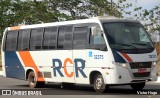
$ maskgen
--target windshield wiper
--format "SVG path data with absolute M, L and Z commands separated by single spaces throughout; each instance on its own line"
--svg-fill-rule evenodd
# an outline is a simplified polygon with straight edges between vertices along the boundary
M 137 47 L 131 44 L 128 44 L 116 43 L 117 45 L 121 45 L 133 47 L 136 49 L 137 49 Z
M 133 43 L 131 44 L 142 45 L 147 47 L 154 48 L 152 46 L 146 43 Z

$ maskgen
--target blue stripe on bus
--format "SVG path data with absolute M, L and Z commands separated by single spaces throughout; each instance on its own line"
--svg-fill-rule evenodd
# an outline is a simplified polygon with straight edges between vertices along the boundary
M 25 78 L 25 72 L 24 68 L 21 63 L 16 53 L 17 52 L 5 52 L 5 64 L 6 68 L 5 66 L 6 72 L 6 77 L 15 78 L 24 80 Z
M 117 53 L 117 52 L 118 51 L 112 50 L 113 55 L 115 60 L 115 62 L 126 63 L 125 59 L 122 59 L 124 58 Z

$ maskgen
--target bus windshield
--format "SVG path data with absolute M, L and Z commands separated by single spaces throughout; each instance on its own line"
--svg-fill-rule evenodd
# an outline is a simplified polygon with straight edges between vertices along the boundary
M 116 22 L 111 23 L 104 23 L 103 26 L 108 40 L 111 48 L 113 49 L 122 50 L 133 50 L 146 49 L 144 50 L 148 49 L 152 49 L 153 51 L 153 45 L 150 38 L 149 37 L 149 36 L 142 25 L 140 23 L 128 22 Z

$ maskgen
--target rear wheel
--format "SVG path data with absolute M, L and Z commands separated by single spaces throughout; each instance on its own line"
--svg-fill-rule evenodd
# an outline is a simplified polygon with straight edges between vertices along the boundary
M 28 76 L 28 82 L 30 87 L 33 88 L 39 88 L 44 86 L 45 82 L 38 82 L 36 79 L 36 77 L 33 71 L 31 71 Z
M 94 87 L 94 90 L 99 93 L 103 93 L 105 91 L 106 87 L 105 83 L 104 82 L 103 76 L 101 74 L 97 74 L 94 79 L 94 84 L 93 82 Z
M 145 84 L 145 82 L 141 82 L 143 83 L 134 83 L 129 85 L 133 88 L 132 89 L 137 91 L 138 90 L 142 90 L 144 88 Z

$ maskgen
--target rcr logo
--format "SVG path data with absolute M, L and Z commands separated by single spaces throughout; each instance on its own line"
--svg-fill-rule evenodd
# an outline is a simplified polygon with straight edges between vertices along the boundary
M 74 76 L 74 72 L 69 72 L 69 70 L 67 70 L 67 66 L 66 68 L 67 64 L 73 64 L 73 61 L 69 58 L 67 58 L 63 61 L 65 62 L 63 62 L 59 59 L 54 59 L 52 60 L 54 68 L 53 67 L 53 71 L 55 78 L 57 76 L 57 72 L 61 77 L 65 77 L 64 76 L 65 73 L 66 76 L 70 78 Z M 83 70 L 85 67 L 85 61 L 82 59 L 75 59 L 74 62 L 75 66 L 74 64 L 75 72 L 75 76 L 78 77 L 79 77 L 79 73 L 81 73 L 81 74 L 84 78 L 88 78 L 87 77 Z M 63 68 L 64 69 L 64 75 L 62 72 L 61 73 L 61 68 Z M 61 64 L 63 63 L 63 65 Z

